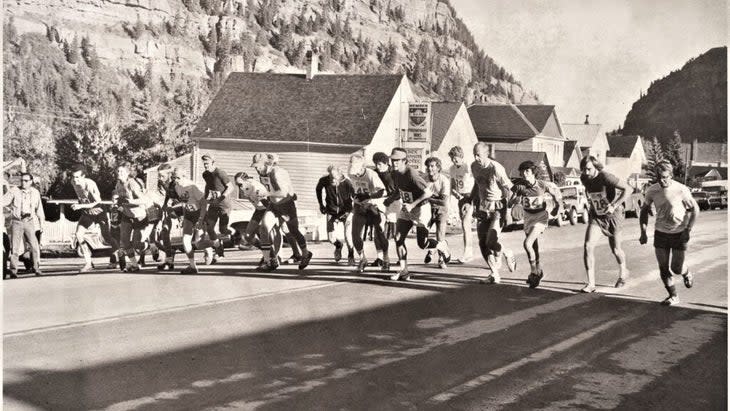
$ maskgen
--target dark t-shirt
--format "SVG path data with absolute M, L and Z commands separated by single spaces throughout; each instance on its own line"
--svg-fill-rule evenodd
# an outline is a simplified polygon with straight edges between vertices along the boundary
M 377 173 L 384 185 L 386 190 L 386 194 L 392 194 L 396 189 L 395 184 L 393 178 L 393 171 L 380 172 L 376 170 Z
M 207 170 L 203 172 L 203 178 L 205 182 L 205 194 L 206 198 L 209 198 L 209 194 L 211 191 L 215 191 L 219 193 L 219 194 L 226 190 L 226 187 L 230 180 L 229 179 L 225 171 L 224 171 L 219 168 L 217 168 L 211 172 L 207 171 Z M 226 198 L 219 204 L 223 207 L 230 206 L 230 198 Z
M 396 188 L 400 193 L 401 200 L 405 203 L 411 203 L 420 197 L 423 196 L 425 188 L 427 187 L 427 183 L 423 177 L 415 170 L 409 167 L 408 167 L 403 175 L 396 171 L 392 171 L 392 177 Z
M 588 199 L 592 206 L 591 213 L 595 216 L 603 216 L 609 203 L 613 202 L 617 194 L 617 190 L 620 180 L 615 176 L 605 171 L 600 171 L 595 178 L 589 179 L 581 174 L 581 182 L 586 188 Z
M 520 202 L 525 212 L 534 213 L 544 211 L 546 207 L 544 194 L 548 191 L 544 181 L 536 179 L 535 184 L 531 184 L 525 180 L 520 179 L 512 186 L 511 191 L 520 198 Z

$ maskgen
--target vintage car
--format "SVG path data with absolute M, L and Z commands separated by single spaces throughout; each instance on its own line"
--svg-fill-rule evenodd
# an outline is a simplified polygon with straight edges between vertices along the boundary
M 569 221 L 572 226 L 579 222 L 583 223 L 587 223 L 588 219 L 588 213 L 589 207 L 587 198 L 585 192 L 585 187 L 581 185 L 572 185 L 568 186 L 560 187 L 562 197 L 563 209 L 562 207 L 561 218 L 565 221 Z

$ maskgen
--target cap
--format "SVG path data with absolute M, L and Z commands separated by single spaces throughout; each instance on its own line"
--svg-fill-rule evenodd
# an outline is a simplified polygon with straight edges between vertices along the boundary
M 395 149 L 393 149 L 390 156 L 391 160 L 399 160 L 407 158 L 407 156 L 405 152 L 401 150 Z
M 254 167 L 261 164 L 266 163 L 267 159 L 267 156 L 263 153 L 257 153 L 255 154 L 254 154 L 251 166 Z

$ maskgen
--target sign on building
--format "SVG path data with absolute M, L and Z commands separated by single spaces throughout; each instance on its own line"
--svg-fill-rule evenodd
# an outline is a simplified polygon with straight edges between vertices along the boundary
M 425 160 L 424 155 L 424 148 L 405 148 L 407 156 L 408 165 L 412 168 L 419 171 L 425 169 L 423 164 Z
M 417 102 L 415 103 L 409 103 L 408 114 L 408 129 L 406 142 L 430 142 L 431 124 L 431 102 Z

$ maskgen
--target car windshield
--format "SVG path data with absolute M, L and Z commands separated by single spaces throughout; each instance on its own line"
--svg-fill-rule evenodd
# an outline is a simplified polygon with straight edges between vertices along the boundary
M 567 188 L 565 188 L 561 189 L 561 193 L 563 198 L 577 198 L 577 188 L 571 187 Z
M 706 198 L 708 194 L 705 192 L 696 192 L 691 194 L 693 195 L 691 196 L 698 198 Z

